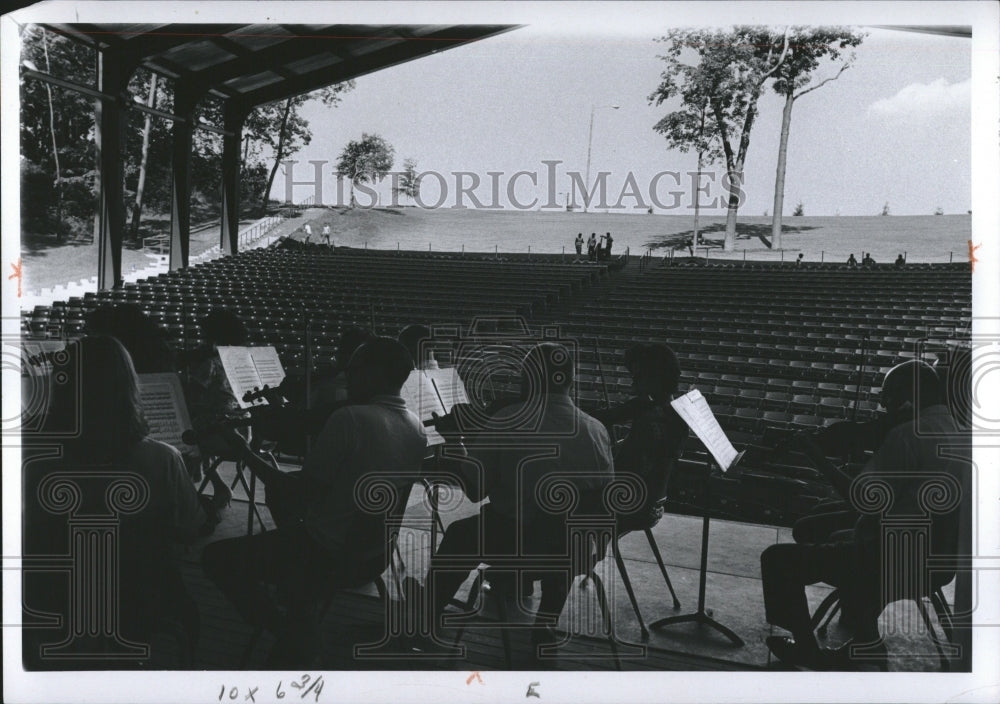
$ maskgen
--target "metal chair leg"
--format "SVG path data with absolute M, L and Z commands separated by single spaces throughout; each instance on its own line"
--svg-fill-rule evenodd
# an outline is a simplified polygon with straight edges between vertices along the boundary
M 926 606 L 922 598 L 915 599 L 920 614 L 927 628 L 932 641 L 938 654 L 943 673 L 950 671 L 950 664 L 939 639 L 935 631 Z
M 620 554 L 619 550 L 615 549 L 613 552 L 615 561 L 619 572 L 621 576 L 628 596 L 640 627 L 641 633 L 643 640 L 648 639 L 649 635 L 649 631 L 645 624 L 623 559 Z
M 661 555 L 650 528 L 643 530 L 656 560 L 669 591 L 673 600 L 673 608 L 679 611 L 681 605 L 676 595 Z
M 484 573 L 480 569 L 470 589 L 469 595 L 465 603 L 466 612 L 472 612 L 475 608 L 476 602 L 481 592 L 484 579 Z M 461 640 L 466 626 L 467 620 L 463 620 L 458 623 L 455 637 L 452 643 L 452 647 L 457 647 Z M 435 614 L 435 619 L 440 615 Z
M 949 643 L 954 642 L 954 624 L 953 615 L 941 589 L 938 589 L 930 596 L 933 607 L 947 639 Z
M 839 589 L 834 589 L 821 603 L 813 615 L 811 623 L 812 629 L 818 631 L 821 635 L 825 633 L 830 622 L 840 609 L 840 596 Z
M 602 616 L 603 625 L 608 636 L 609 643 L 614 659 L 616 670 L 621 671 L 621 662 L 614 631 L 614 625 L 607 601 L 607 596 L 604 587 L 603 581 L 596 572 L 592 571 L 590 573 L 591 580 L 594 584 L 597 597 Z

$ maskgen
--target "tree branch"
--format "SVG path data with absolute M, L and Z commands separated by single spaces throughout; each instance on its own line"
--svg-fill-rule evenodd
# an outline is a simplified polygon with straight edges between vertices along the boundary
M 850 67 L 850 63 L 844 63 L 835 75 L 824 80 L 814 86 L 810 87 L 795 94 L 793 94 L 792 99 L 796 100 L 807 93 L 817 89 L 830 82 L 834 81 L 846 70 Z
M 789 47 L 789 36 L 790 26 L 786 26 L 783 36 L 783 48 L 774 66 L 765 73 L 763 75 L 757 84 L 762 85 L 772 73 L 782 66 Z

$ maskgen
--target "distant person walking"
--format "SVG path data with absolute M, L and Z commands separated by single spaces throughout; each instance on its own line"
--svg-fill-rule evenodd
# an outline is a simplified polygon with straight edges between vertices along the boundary
M 331 242 L 331 229 L 329 224 L 324 224 L 322 231 L 322 235 L 324 239 L 326 245 L 330 246 Z
M 613 238 L 609 231 L 605 236 L 604 259 L 610 259 L 612 246 L 613 242 Z
M 597 257 L 597 248 L 598 244 L 597 240 L 596 233 L 592 233 L 590 237 L 587 242 L 588 253 L 588 257 L 590 261 L 596 261 Z
M 312 234 L 311 224 L 307 223 L 304 227 L 304 231 L 306 235 L 305 242 L 310 242 Z
M 575 247 L 577 255 L 582 255 L 582 250 L 584 242 L 583 236 L 581 231 L 577 236 L 575 240 Z

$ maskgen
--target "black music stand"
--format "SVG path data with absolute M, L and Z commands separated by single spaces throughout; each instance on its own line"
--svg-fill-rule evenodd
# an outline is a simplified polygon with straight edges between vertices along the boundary
M 225 461 L 234 461 L 236 476 L 230 488 L 235 488 L 236 484 L 240 483 L 247 495 L 249 502 L 247 522 L 247 535 L 253 535 L 253 520 L 255 515 L 263 533 L 267 530 L 255 501 L 256 478 L 251 471 L 249 484 L 243 473 L 244 469 L 243 463 L 240 459 L 216 456 L 214 460 L 204 471 L 204 478 L 198 489 L 198 494 L 202 494 L 210 481 L 210 477 L 218 474 L 218 467 Z
M 649 628 L 657 628 L 679 623 L 687 623 L 692 622 L 711 627 L 725 636 L 737 647 L 741 647 L 746 644 L 737 634 L 708 615 L 705 608 L 705 602 L 710 518 L 709 514 L 710 506 L 710 475 L 713 462 L 710 455 L 706 462 L 705 485 L 703 502 L 704 506 L 700 567 L 700 574 L 698 604 L 696 612 L 663 618 L 650 624 Z M 741 451 L 726 470 L 731 469 L 737 465 L 743 457 L 745 452 Z

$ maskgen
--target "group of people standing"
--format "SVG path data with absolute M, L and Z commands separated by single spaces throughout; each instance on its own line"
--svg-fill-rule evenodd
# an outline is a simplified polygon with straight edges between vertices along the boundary
M 610 232 L 605 233 L 607 234 L 601 236 L 599 241 L 596 233 L 592 233 L 589 239 L 586 240 L 587 252 L 588 260 L 592 262 L 602 260 L 610 259 L 612 246 L 614 240 Z M 577 255 L 580 256 L 583 254 L 584 238 L 582 232 L 577 235 L 574 242 Z

